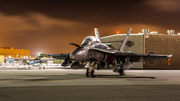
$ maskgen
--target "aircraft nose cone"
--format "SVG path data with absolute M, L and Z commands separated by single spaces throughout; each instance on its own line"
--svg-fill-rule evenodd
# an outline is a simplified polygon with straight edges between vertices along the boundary
M 70 55 L 70 59 L 74 60 L 75 59 L 75 55 L 71 53 Z
M 70 55 L 70 59 L 77 61 L 81 61 L 83 58 L 83 53 L 80 51 L 76 52 L 72 52 Z

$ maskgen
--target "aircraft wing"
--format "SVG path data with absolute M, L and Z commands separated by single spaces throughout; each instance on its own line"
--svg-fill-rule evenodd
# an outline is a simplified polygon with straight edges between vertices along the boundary
M 130 57 L 130 61 L 133 62 L 137 62 L 148 61 L 152 61 L 165 60 L 169 60 L 167 59 L 173 56 L 171 55 L 164 55 L 150 54 L 145 54 L 131 53 L 126 53 L 119 52 L 115 53 L 115 56 L 118 57 Z
M 132 62 L 136 62 L 151 61 L 166 60 L 168 60 L 169 57 L 172 57 L 172 55 L 161 55 L 149 54 L 145 54 L 131 53 L 126 53 L 115 50 L 107 50 L 95 48 L 91 49 L 90 48 L 89 52 L 95 51 L 94 52 L 96 51 L 105 53 L 114 55 L 116 57 L 121 58 L 119 59 L 123 58 L 130 57 L 130 61 Z
M 88 50 L 90 51 L 88 52 L 94 52 L 92 51 L 96 52 L 95 51 L 106 53 L 113 54 L 115 54 L 115 52 L 107 50 L 97 48 L 93 48 Z
M 69 58 L 70 54 L 71 53 L 66 53 L 68 54 L 50 54 L 45 56 L 52 56 L 54 58 L 59 59 L 63 59 L 63 60 L 67 58 Z M 43 57 L 43 56 L 42 55 L 42 57 Z

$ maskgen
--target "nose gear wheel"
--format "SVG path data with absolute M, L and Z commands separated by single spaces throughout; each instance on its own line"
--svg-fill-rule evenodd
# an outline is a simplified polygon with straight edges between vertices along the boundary
M 86 75 L 85 73 L 86 77 L 95 77 L 94 72 L 95 67 L 96 63 L 94 62 L 89 62 L 89 68 L 87 68 Z
M 95 77 L 94 72 L 94 70 L 90 71 L 88 67 L 85 75 L 87 76 L 85 77 Z

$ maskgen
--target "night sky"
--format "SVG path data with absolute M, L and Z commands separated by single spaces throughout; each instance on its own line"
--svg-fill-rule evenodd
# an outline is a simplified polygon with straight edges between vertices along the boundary
M 158 33 L 167 33 L 167 29 L 174 29 L 176 33 L 180 32 L 180 0 L 106 0 L 108 1 L 102 0 L 53 0 L 28 0 L 11 0 L 13 1 L 6 0 L 0 0 L 0 35 L 1 33 L 0 42 L 0 47 L 13 47 L 19 49 L 26 49 L 31 51 L 31 54 L 44 53 L 49 54 L 53 54 L 68 53 L 74 50 L 76 48 L 68 43 L 75 43 L 80 44 L 86 36 L 90 36 L 94 35 L 94 29 L 95 27 L 99 29 L 100 37 L 115 34 L 119 29 L 121 33 L 127 33 L 128 29 L 132 26 L 132 33 L 142 32 L 142 29 L 150 29 L 150 31 L 158 31 Z

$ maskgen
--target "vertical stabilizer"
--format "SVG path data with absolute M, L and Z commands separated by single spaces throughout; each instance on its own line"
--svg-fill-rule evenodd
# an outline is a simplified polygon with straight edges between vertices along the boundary
M 132 29 L 131 27 L 128 32 L 121 45 L 118 50 L 122 52 L 126 43 Z
M 98 39 L 99 39 L 99 35 L 100 36 L 97 28 L 94 28 L 95 33 L 95 37 Z

